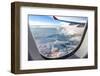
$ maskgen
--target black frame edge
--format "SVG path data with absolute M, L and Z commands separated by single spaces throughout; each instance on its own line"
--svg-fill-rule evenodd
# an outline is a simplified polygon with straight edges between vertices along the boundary
M 95 54 L 95 58 L 93 59 L 95 59 L 95 63 L 93 64 L 95 64 L 95 68 L 98 69 L 98 7 L 95 7 L 95 16 L 94 14 L 95 18 L 95 21 L 94 19 L 95 23 L 94 25 L 95 25 L 94 31 L 95 29 L 94 33 L 95 31 L 95 35 L 94 39 L 95 43 L 94 48 L 95 52 L 94 56 Z
M 15 3 L 11 3 L 11 72 L 14 73 L 15 73 Z

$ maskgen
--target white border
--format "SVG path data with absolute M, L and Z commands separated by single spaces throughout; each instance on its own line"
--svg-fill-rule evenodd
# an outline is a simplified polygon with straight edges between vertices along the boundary
M 87 66 L 94 65 L 94 11 L 83 10 L 65 9 L 45 8 L 28 7 L 27 7 L 21 7 L 20 10 L 20 31 L 21 29 L 20 34 L 20 68 L 21 70 L 30 69 L 36 69 L 51 68 L 69 67 L 82 66 Z M 28 20 L 27 22 L 28 17 L 27 15 L 29 14 L 45 15 L 54 15 L 69 16 L 84 16 L 88 17 L 88 59 L 72 59 L 56 60 L 48 60 L 44 61 L 46 60 L 34 61 L 28 61 Z

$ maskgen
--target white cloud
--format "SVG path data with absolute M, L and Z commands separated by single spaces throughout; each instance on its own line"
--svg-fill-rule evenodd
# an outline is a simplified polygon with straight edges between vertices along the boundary
M 29 21 L 29 25 L 50 25 L 50 24 L 45 22 L 44 24 L 44 22 L 34 21 Z

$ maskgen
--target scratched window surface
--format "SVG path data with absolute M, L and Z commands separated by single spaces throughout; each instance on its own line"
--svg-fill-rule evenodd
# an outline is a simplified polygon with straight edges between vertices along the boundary
M 54 59 L 58 59 L 63 58 L 63 59 L 67 58 L 69 59 L 82 58 L 86 58 L 89 56 L 87 56 L 88 54 L 87 53 L 82 57 L 77 56 L 74 54 L 78 52 L 81 47 L 82 42 L 84 42 L 85 35 L 87 30 L 86 31 L 88 24 L 88 19 L 87 17 L 69 16 L 55 16 L 39 15 L 29 15 L 28 18 L 28 25 L 29 29 L 27 29 L 31 32 L 28 32 L 28 41 L 29 41 L 28 44 L 29 44 L 28 47 L 29 54 L 28 59 L 31 60 L 37 60 Z M 82 50 L 81 48 L 81 51 L 87 51 L 87 48 L 86 50 Z M 34 44 L 35 42 L 35 46 L 34 48 L 33 42 Z M 31 36 L 29 36 L 29 35 L 33 35 Z M 34 49 L 35 47 L 37 49 Z M 33 41 L 34 39 L 34 42 Z

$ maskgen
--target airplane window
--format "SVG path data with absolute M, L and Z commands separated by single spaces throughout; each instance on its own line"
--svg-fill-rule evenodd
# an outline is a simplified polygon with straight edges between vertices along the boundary
M 84 40 L 86 32 L 88 25 L 88 18 L 86 17 L 69 16 L 54 16 L 38 15 L 29 15 L 29 29 L 32 36 L 32 38 L 33 38 L 37 48 L 38 54 L 39 55 L 35 55 L 35 57 L 32 56 L 32 51 L 34 54 L 34 50 L 31 49 L 31 51 L 29 53 L 30 56 L 28 57 L 31 57 L 31 60 L 35 58 L 37 56 L 40 55 L 40 57 L 37 57 L 37 60 L 42 59 L 40 60 L 47 59 L 59 59 L 72 58 L 76 59 L 74 58 L 80 58 L 79 56 L 75 56 L 75 53 L 80 50 L 77 49 L 81 48 L 81 45 Z M 30 40 L 29 44 L 31 44 L 33 40 L 29 39 Z M 88 54 L 86 52 L 86 54 L 83 58 L 87 57 Z M 32 48 L 32 45 L 31 47 L 29 46 L 29 48 Z M 86 50 L 87 52 L 87 49 Z

